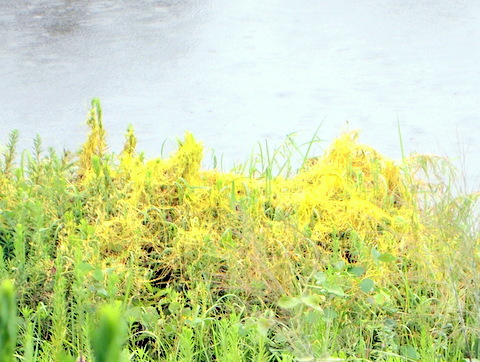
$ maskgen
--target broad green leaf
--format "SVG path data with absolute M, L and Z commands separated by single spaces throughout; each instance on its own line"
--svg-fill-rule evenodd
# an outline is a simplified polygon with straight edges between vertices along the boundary
M 124 317 L 127 321 L 131 321 L 140 320 L 142 315 L 143 311 L 141 307 L 135 306 L 136 307 L 131 307 L 127 309 L 124 313 Z
M 401 354 L 406 357 L 409 358 L 416 360 L 420 358 L 420 357 L 417 353 L 415 348 L 413 346 L 409 345 L 404 345 L 406 346 L 402 346 L 400 349 Z
M 323 317 L 323 311 L 315 310 L 316 309 L 311 309 L 307 311 L 304 316 L 306 322 L 311 324 L 316 323 L 320 319 L 318 318 Z
M 377 261 L 382 254 L 375 248 L 372 248 L 371 254 L 374 259 L 375 260 Z
M 373 289 L 374 285 L 374 281 L 370 279 L 366 278 L 361 281 L 359 285 L 360 285 L 360 289 L 365 293 L 369 293 Z
M 99 288 L 97 288 L 96 291 L 97 294 L 104 297 L 108 297 L 108 294 L 105 288 L 101 287 Z
M 318 271 L 314 276 L 317 285 L 323 284 L 326 280 L 326 276 L 324 272 Z
M 339 296 L 346 296 L 345 292 L 344 294 L 343 288 L 339 285 L 334 284 L 332 285 L 328 283 L 325 283 L 324 286 L 325 290 L 329 293 Z
M 323 319 L 325 321 L 332 321 L 336 318 L 338 317 L 338 313 L 334 310 L 331 308 L 327 308 L 324 310 L 324 314 Z
M 0 286 L 0 348 L 1 360 L 7 362 L 11 362 L 15 361 L 14 354 L 17 337 L 17 310 L 16 306 L 15 289 L 13 282 L 9 280 L 4 280 Z
M 322 311 L 323 310 L 320 305 L 323 302 L 324 298 L 322 300 L 322 297 L 318 295 L 314 294 L 306 296 L 303 296 L 301 299 L 304 304 L 316 310 Z
M 200 318 L 196 317 L 192 318 L 194 319 L 186 319 L 184 323 L 190 326 L 195 327 L 195 326 L 204 322 L 204 320 Z
M 93 272 L 93 276 L 95 280 L 99 282 L 103 282 L 104 278 L 104 275 L 102 270 L 98 268 Z
M 182 304 L 178 302 L 172 302 L 171 304 L 170 302 L 168 309 L 172 314 L 176 314 L 176 312 L 177 312 L 182 308 Z
M 293 308 L 300 304 L 301 302 L 301 300 L 299 298 L 286 296 L 282 296 L 278 301 L 278 305 L 283 308 L 288 309 Z
M 280 344 L 283 343 L 288 342 L 288 337 L 283 333 L 276 333 L 274 339 L 275 342 Z
M 86 262 L 83 262 L 79 264 L 79 268 L 81 271 L 86 273 L 91 271 L 95 269 L 92 265 Z
M 360 266 L 356 266 L 352 267 L 347 271 L 351 274 L 356 275 L 354 276 L 359 277 L 365 273 L 365 268 Z
M 336 263 L 335 262 L 334 269 L 336 269 L 337 271 L 341 271 L 343 270 L 345 266 L 345 262 L 342 260 L 340 261 Z
M 187 318 L 192 318 L 193 313 L 191 308 L 186 307 L 188 308 L 183 308 L 180 314 L 182 317 Z
M 95 356 L 94 361 L 99 362 L 116 362 L 121 360 L 120 358 L 126 330 L 120 310 L 116 307 L 111 305 L 103 306 L 99 313 L 99 322 L 91 335 L 91 345 Z
M 374 297 L 373 297 L 376 304 L 382 305 L 390 301 L 390 296 L 381 290 L 375 294 Z
M 378 258 L 379 261 L 388 263 L 396 260 L 396 257 L 390 254 L 386 253 L 387 254 L 381 254 Z
M 163 328 L 162 330 L 163 332 L 166 336 L 177 335 L 177 329 L 175 325 L 170 324 L 166 324 Z
M 257 327 L 259 332 L 262 336 L 266 337 L 270 328 L 273 327 L 274 323 L 270 320 L 266 318 L 259 318 L 257 322 Z

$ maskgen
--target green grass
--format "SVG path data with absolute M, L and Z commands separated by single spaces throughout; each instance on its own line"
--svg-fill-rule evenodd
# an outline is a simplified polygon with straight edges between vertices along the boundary
M 32 151 L 16 152 L 18 133 L 13 131 L 7 142 L 0 163 L 0 355 L 4 361 L 371 361 L 472 361 L 480 358 L 479 194 L 457 188 L 463 183 L 447 159 L 433 156 L 404 156 L 398 164 L 359 142 L 355 133 L 344 134 L 319 154 L 319 129 L 306 144 L 297 144 L 294 135 L 289 135 L 283 145 L 275 149 L 262 142 L 251 158 L 230 172 L 214 169 L 202 170 L 203 146 L 188 132 L 170 157 L 148 160 L 136 150 L 136 139 L 132 128 L 127 129 L 125 145 L 120 155 L 108 151 L 100 101 L 94 99 L 86 121 L 91 130 L 80 152 L 59 154 L 52 149 L 44 150 L 39 136 L 34 141 Z

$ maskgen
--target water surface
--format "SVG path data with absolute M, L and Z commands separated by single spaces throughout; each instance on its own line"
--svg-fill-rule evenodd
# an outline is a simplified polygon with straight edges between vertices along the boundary
M 224 154 L 225 164 L 243 161 L 256 142 L 266 138 L 277 145 L 289 133 L 296 132 L 307 140 L 321 122 L 320 137 L 329 141 L 346 126 L 362 129 L 362 140 L 392 157 L 401 157 L 397 124 L 401 127 L 407 153 L 412 151 L 445 154 L 455 157 L 460 153 L 466 157 L 468 177 L 472 180 L 480 174 L 480 52 L 480 2 L 471 0 L 351 0 L 347 1 L 313 0 L 241 0 L 115 0 L 47 0 L 1 0 L 0 6 L 0 128 L 4 142 L 9 131 L 17 127 L 21 132 L 23 146 L 31 148 L 31 139 L 38 132 L 46 144 L 61 148 L 78 148 L 88 131 L 83 124 L 90 99 L 100 96 L 104 110 L 104 118 L 113 150 L 120 150 L 127 124 L 134 124 L 139 138 L 139 148 L 151 156 L 159 155 L 163 139 L 182 135 L 185 130 L 190 130 L 208 146 Z

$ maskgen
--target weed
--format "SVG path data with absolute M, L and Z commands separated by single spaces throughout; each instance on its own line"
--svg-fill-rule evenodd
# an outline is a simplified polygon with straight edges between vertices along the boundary
M 121 154 L 108 153 L 99 99 L 94 99 L 87 120 L 90 131 L 80 152 L 59 155 L 53 150 L 44 151 L 39 136 L 35 138 L 32 152 L 24 151 L 18 159 L 15 153 L 18 133 L 12 132 L 0 165 L 0 278 L 15 281 L 1 288 L 0 345 L 3 355 L 31 361 L 175 361 L 256 360 L 261 361 L 326 360 L 457 360 L 478 358 L 480 329 L 478 195 L 454 189 L 455 177 L 447 159 L 430 156 L 403 156 L 401 164 L 392 161 L 368 146 L 359 143 L 356 131 L 341 135 L 321 155 L 313 155 L 319 142 L 318 129 L 309 142 L 300 146 L 292 133 L 278 149 L 262 142 L 247 162 L 230 172 L 202 169 L 203 147 L 189 132 L 177 143 L 178 149 L 171 156 L 147 160 L 137 149 L 133 127 L 129 127 Z M 15 294 L 20 317 L 16 317 Z

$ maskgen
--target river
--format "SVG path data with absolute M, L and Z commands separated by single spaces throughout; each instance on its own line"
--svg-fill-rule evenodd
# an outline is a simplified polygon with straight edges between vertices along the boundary
M 466 176 L 473 183 L 480 175 L 480 23 L 480 2 L 473 0 L 261 0 L 16 0 L 0 0 L 0 122 L 1 142 L 5 144 L 9 132 L 15 128 L 21 130 L 21 147 L 30 147 L 35 133 L 41 134 L 45 145 L 70 149 L 77 149 L 86 135 L 85 117 L 91 97 L 100 97 L 103 106 L 104 119 L 112 149 L 119 151 L 127 124 L 134 124 L 140 147 L 149 156 L 159 156 L 164 139 L 180 136 L 188 129 L 208 147 L 223 155 L 226 166 L 244 160 L 257 142 L 266 139 L 273 145 L 278 144 L 290 133 L 298 132 L 299 141 L 308 139 L 321 123 L 319 135 L 327 144 L 346 127 L 361 130 L 361 140 L 395 159 L 401 155 L 397 124 L 401 130 L 406 152 L 434 153 L 465 158 Z

